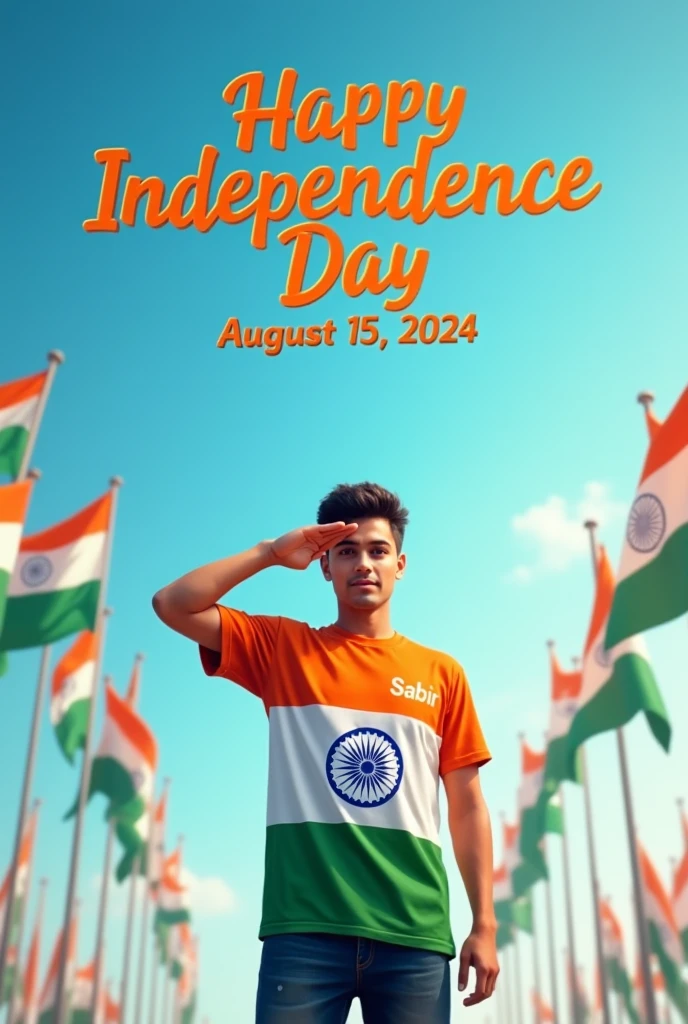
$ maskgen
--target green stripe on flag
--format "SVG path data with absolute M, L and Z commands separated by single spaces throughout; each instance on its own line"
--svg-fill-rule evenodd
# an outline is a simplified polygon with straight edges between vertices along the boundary
M 0 430 L 0 474 L 7 474 L 11 477 L 12 481 L 16 480 L 28 440 L 29 434 L 27 429 L 20 425 L 13 425 Z
M 90 699 L 86 698 L 74 702 L 69 708 L 55 727 L 55 734 L 59 745 L 64 755 L 70 764 L 74 764 L 74 755 L 78 749 L 84 749 L 90 706 Z
M 684 523 L 666 541 L 660 553 L 643 567 L 619 582 L 616 588 L 605 639 L 605 648 L 610 649 L 628 637 L 634 636 L 662 623 L 670 621 L 688 610 L 688 523 Z
M 659 930 L 654 921 L 648 921 L 651 950 L 657 957 L 665 982 L 667 995 L 682 1014 L 684 1020 L 688 1022 L 688 984 L 681 978 L 681 966 L 677 964 L 666 953 Z
M 140 809 L 138 817 L 143 811 L 143 801 L 137 797 L 132 776 L 122 764 L 113 758 L 105 757 L 96 757 L 92 763 L 89 784 L 88 800 L 96 793 L 101 793 L 108 798 L 109 804 L 106 813 L 106 818 L 117 816 L 126 807 L 134 807 L 138 804 Z M 78 806 L 78 796 L 75 803 L 65 816 L 64 820 L 68 820 L 76 813 Z
M 629 652 L 622 655 L 615 661 L 612 675 L 595 695 L 579 709 L 571 725 L 568 735 L 568 773 L 574 772 L 574 760 L 581 745 L 595 735 L 626 725 L 639 711 L 645 713 L 651 731 L 664 750 L 668 752 L 671 738 L 671 728 L 665 706 L 651 666 L 646 659 L 634 652 Z
M 75 587 L 62 590 L 11 597 L 7 600 L 4 623 L 0 640 L 0 650 L 14 650 L 42 646 L 54 643 L 67 636 L 85 629 L 94 630 L 100 584 L 100 580 L 94 580 Z
M 635 1003 L 632 982 L 627 972 L 618 960 L 609 958 L 605 961 L 606 969 L 611 989 L 622 996 L 627 1014 L 632 1024 L 642 1024 Z

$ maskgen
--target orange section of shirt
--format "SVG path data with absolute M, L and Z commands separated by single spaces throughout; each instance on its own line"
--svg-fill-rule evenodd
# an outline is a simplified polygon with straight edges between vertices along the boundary
M 463 668 L 449 655 L 424 647 L 399 634 L 387 639 L 372 639 L 348 633 L 333 625 L 317 629 L 287 617 L 251 615 L 219 605 L 222 627 L 222 652 L 200 647 L 201 660 L 206 674 L 227 677 L 262 699 L 268 715 L 272 706 L 328 705 L 373 712 L 403 715 L 421 720 L 441 736 L 440 774 L 469 765 L 482 765 L 491 760 Z

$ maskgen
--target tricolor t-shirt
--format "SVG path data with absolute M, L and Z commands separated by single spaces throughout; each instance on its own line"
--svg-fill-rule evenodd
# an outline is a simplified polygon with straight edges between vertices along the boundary
M 269 719 L 269 771 L 264 896 L 260 938 L 285 933 L 319 932 L 362 937 L 456 955 L 449 920 L 448 884 L 439 841 L 438 777 L 460 767 L 485 764 L 490 758 L 462 667 L 451 657 L 420 645 L 399 634 L 387 639 L 369 639 L 332 626 L 317 629 L 289 618 L 246 614 L 221 606 L 222 652 L 199 649 L 205 673 L 228 677 L 263 700 Z

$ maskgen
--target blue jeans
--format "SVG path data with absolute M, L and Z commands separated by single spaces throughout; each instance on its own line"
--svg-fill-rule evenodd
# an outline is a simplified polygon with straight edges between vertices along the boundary
M 450 968 L 448 955 L 367 939 L 325 934 L 290 934 L 265 937 L 263 945 L 257 995 L 256 1024 L 345 1024 L 354 997 L 360 997 L 363 1018 L 366 1024 L 450 1024 Z

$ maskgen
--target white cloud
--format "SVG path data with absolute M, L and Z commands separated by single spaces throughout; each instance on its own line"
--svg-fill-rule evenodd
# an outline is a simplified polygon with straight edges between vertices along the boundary
M 525 584 L 542 575 L 565 571 L 577 558 L 589 556 L 589 536 L 582 526 L 587 519 L 594 519 L 601 529 L 624 518 L 627 511 L 626 505 L 611 498 L 609 485 L 597 482 L 587 482 L 584 487 L 583 497 L 573 504 L 558 495 L 552 495 L 542 504 L 533 506 L 512 518 L 511 525 L 516 535 L 522 538 L 534 548 L 535 554 L 532 564 L 515 566 L 505 577 L 507 582 Z
M 182 879 L 189 887 L 192 913 L 197 916 L 218 916 L 230 913 L 236 908 L 236 897 L 234 892 L 224 880 L 218 877 L 210 877 L 200 878 L 182 869 Z

